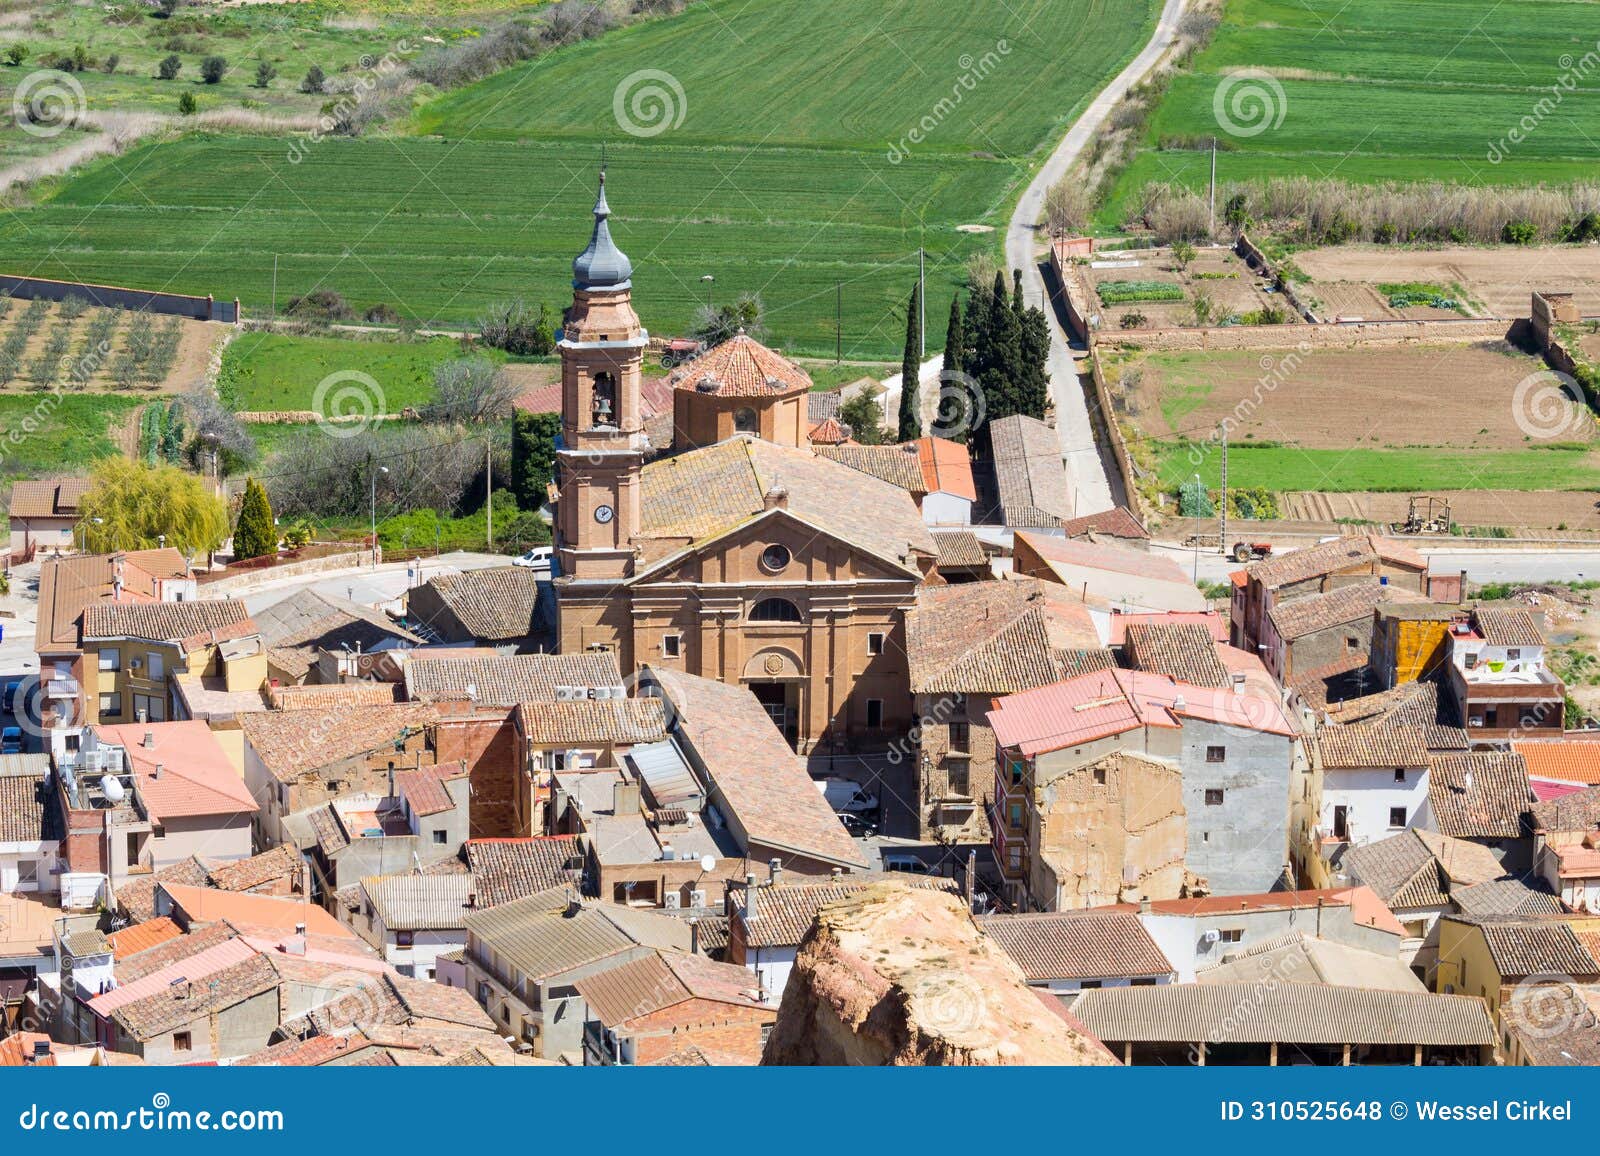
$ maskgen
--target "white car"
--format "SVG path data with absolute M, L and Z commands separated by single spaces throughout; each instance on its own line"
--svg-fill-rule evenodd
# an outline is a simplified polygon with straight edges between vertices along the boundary
M 855 782 L 844 778 L 830 777 L 813 781 L 818 790 L 836 813 L 860 814 L 874 810 L 878 805 L 878 799 Z
M 547 546 L 541 546 L 532 549 L 514 558 L 511 564 L 522 567 L 548 570 L 552 568 L 553 547 Z

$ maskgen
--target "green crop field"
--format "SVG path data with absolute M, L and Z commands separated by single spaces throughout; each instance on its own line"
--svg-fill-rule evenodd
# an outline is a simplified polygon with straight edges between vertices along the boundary
M 1229 486 L 1239 488 L 1263 488 L 1270 491 L 1393 492 L 1436 489 L 1585 490 L 1600 489 L 1600 451 L 1568 445 L 1501 451 L 1457 450 L 1433 447 L 1394 449 L 1309 449 L 1290 446 L 1232 446 L 1229 456 Z M 1165 441 L 1153 444 L 1163 490 L 1174 491 L 1197 472 L 1209 486 L 1220 485 L 1220 453 L 1192 455 L 1186 442 Z
M 781 0 L 708 0 L 678 17 L 645 22 L 551 54 L 439 98 L 416 114 L 420 136 L 322 140 L 293 150 L 291 140 L 201 134 L 144 146 L 62 183 L 32 207 L 0 218 L 0 242 L 9 266 L 49 276 L 240 297 L 249 315 L 270 310 L 275 262 L 278 305 L 315 287 L 339 291 L 358 310 L 383 302 L 429 326 L 470 324 L 488 304 L 517 294 L 558 307 L 569 299 L 570 260 L 585 244 L 601 145 L 607 148 L 614 233 L 635 262 L 635 299 L 647 328 L 663 334 L 687 327 L 712 275 L 713 299 L 748 291 L 763 296 L 772 342 L 790 351 L 832 356 L 839 298 L 846 358 L 897 358 L 904 335 L 903 305 L 915 278 L 919 238 L 928 250 L 930 328 L 939 331 L 972 251 L 994 249 L 1021 179 L 1094 92 L 1145 42 L 1156 0 L 1029 0 L 970 12 L 937 0 L 835 0 L 824 7 Z M 682 91 L 682 121 L 653 136 L 630 135 L 619 125 L 613 98 L 641 66 L 669 74 Z
M 1600 89 L 1594 82 L 1593 52 L 1600 41 L 1600 4 L 1551 0 L 1521 0 L 1512 6 L 1488 0 L 1415 0 L 1401 5 L 1372 0 L 1310 5 L 1291 0 L 1229 0 L 1214 40 L 1173 83 L 1150 125 L 1144 148 L 1114 188 L 1102 219 L 1115 224 L 1147 181 L 1173 181 L 1200 189 L 1209 178 L 1209 155 L 1186 150 L 1215 135 L 1220 142 L 1218 181 L 1241 181 L 1288 175 L 1333 178 L 1353 182 L 1441 180 L 1472 184 L 1564 183 L 1593 179 L 1594 126 L 1600 122 Z
M 405 407 L 421 405 L 433 397 L 433 372 L 436 365 L 462 356 L 456 340 L 440 337 L 411 343 L 293 336 L 252 331 L 239 337 L 226 349 L 218 379 L 219 394 L 230 409 L 240 412 L 311 410 L 317 385 L 331 374 L 354 371 L 372 376 L 382 391 L 381 412 L 398 413 Z M 497 351 L 487 350 L 487 354 L 503 361 Z
M 111 430 L 144 400 L 119 394 L 0 394 L 0 470 L 8 475 L 33 476 L 84 472 L 94 460 L 117 452 Z

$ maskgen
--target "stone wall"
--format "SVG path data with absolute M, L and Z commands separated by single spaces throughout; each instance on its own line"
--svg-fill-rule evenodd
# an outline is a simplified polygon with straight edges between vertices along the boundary
M 1186 351 L 1201 352 L 1339 349 L 1427 344 L 1460 344 L 1513 338 L 1522 323 L 1493 319 L 1451 319 L 1378 321 L 1333 324 L 1149 329 L 1096 334 L 1098 345 L 1136 347 L 1145 351 Z
M 202 574 L 200 581 L 209 596 L 221 597 L 236 591 L 247 590 L 264 582 L 374 565 L 381 557 L 375 560 L 371 550 L 358 550 L 325 555 L 321 557 L 273 566 L 257 567 L 237 572 L 223 572 L 213 579 Z
M 204 297 L 6 274 L 0 274 L 0 292 L 24 300 L 41 299 L 59 302 L 70 295 L 87 299 L 91 305 L 186 317 L 198 320 L 234 323 L 239 320 L 240 312 L 238 300 L 218 302 L 210 295 Z

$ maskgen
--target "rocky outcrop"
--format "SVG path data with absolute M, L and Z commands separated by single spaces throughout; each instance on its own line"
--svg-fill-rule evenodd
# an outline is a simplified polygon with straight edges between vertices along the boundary
M 1117 1062 L 1104 1047 L 1076 1025 L 1053 997 L 1029 989 L 1016 965 L 979 931 L 961 900 L 948 894 L 885 881 L 821 911 L 816 924 L 801 943 L 762 1062 L 767 1065 L 1105 1065 Z

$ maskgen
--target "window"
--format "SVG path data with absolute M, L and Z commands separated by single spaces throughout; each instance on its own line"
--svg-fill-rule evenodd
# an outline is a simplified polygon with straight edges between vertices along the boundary
M 445 845 L 447 842 L 447 831 L 443 829 L 434 829 L 432 832 L 432 842 L 437 845 Z
M 951 749 L 965 751 L 969 749 L 970 743 L 970 728 L 968 722 L 950 722 L 948 730 L 948 741 Z
M 1407 813 L 1405 807 L 1391 807 L 1389 811 L 1389 826 L 1392 828 L 1405 828 L 1407 820 Z
M 1130 986 L 1154 986 L 1158 983 L 1156 977 L 1143 976 L 1141 977 L 1133 977 L 1130 982 Z
M 1009 805 L 1008 824 L 1011 828 L 1016 829 L 1021 827 L 1023 822 L 1023 808 L 1021 802 L 1014 802 Z
M 747 433 L 759 433 L 759 420 L 756 412 L 753 408 L 745 407 L 736 411 L 734 417 L 734 427 L 736 432 Z
M 616 421 L 617 388 L 615 378 L 609 373 L 602 372 L 595 376 L 592 393 L 592 424 L 596 426 L 614 425 Z
M 1016 786 L 1022 784 L 1024 773 L 1024 764 L 1020 761 L 1011 761 L 1009 765 L 1010 779 L 1011 785 Z
M 1242 929 L 1226 929 L 1221 931 L 1219 938 L 1221 943 L 1237 943 L 1241 942 L 1243 933 Z
M 174 1032 L 172 1039 L 172 1047 L 175 1052 L 188 1052 L 192 1050 L 192 1040 L 190 1032 Z
M 1105 785 L 1107 780 L 1105 767 L 1098 767 L 1093 770 L 1093 778 L 1096 785 Z
M 414 933 L 408 930 L 395 932 L 396 942 L 397 946 L 403 948 L 411 948 L 414 944 Z
M 1080 983 L 1080 990 L 1096 990 L 1102 988 L 1103 982 L 1099 980 L 1085 980 Z
M 1520 648 L 1508 648 L 1507 653 L 1508 659 L 1520 659 L 1521 655 Z
M 867 652 L 869 656 L 877 656 L 884 653 L 886 635 L 881 632 L 870 632 L 867 637 Z
M 109 715 L 114 716 L 120 716 L 122 712 L 120 693 L 113 692 L 99 695 L 99 713 L 103 716 Z
M 1223 805 L 1225 794 L 1224 790 L 1219 788 L 1210 788 L 1205 790 L 1204 795 L 1204 802 L 1206 806 L 1218 806 Z
M 774 543 L 766 547 L 761 554 L 760 563 L 762 568 L 772 573 L 780 572 L 789 566 L 792 558 L 791 552 L 783 545 Z
M 489 984 L 485 981 L 480 981 L 477 985 L 477 999 L 480 1004 L 487 1005 L 491 995 L 491 989 Z
M 673 658 L 681 657 L 682 651 L 682 634 L 669 634 L 662 637 L 662 653 L 664 657 Z
M 1008 866 L 1012 871 L 1020 870 L 1021 866 L 1021 849 L 1014 847 L 1008 849 Z
M 98 670 L 105 672 L 114 672 L 120 670 L 120 652 L 116 647 L 99 651 L 98 656 Z
M 1396 768 L 1394 772 L 1394 782 L 1402 784 L 1406 782 L 1406 772 L 1404 768 Z
M 867 699 L 866 704 L 866 727 L 871 728 L 881 728 L 883 724 L 883 699 Z
M 162 654 L 155 652 L 148 652 L 146 658 L 146 678 L 150 680 L 158 680 L 164 677 L 164 660 Z
M 1206 763 L 1221 763 L 1225 762 L 1226 756 L 1226 748 L 1223 746 L 1208 746 L 1206 750 Z
M 952 793 L 963 795 L 970 795 L 970 760 L 963 758 L 957 758 L 948 760 L 947 766 L 949 786 Z
M 749 622 L 779 622 L 798 623 L 803 621 L 800 611 L 793 602 L 782 598 L 767 598 L 756 602 L 749 613 Z

